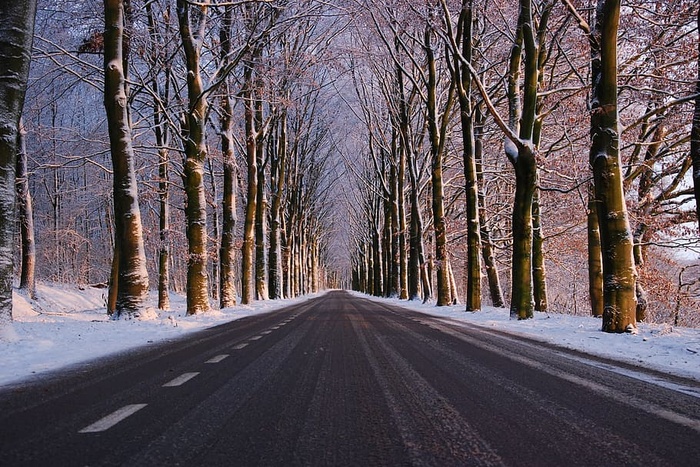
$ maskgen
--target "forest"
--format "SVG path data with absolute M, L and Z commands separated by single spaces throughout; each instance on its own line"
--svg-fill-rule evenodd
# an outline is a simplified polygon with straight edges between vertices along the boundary
M 696 0 L 395 0 L 103 0 L 28 0 L 0 5 L 0 61 L 6 69 L 0 79 L 0 320 L 11 320 L 12 288 L 33 297 L 36 281 L 105 288 L 105 309 L 116 318 L 138 316 L 150 291 L 157 291 L 158 308 L 168 310 L 170 292 L 186 295 L 188 314 L 336 288 L 445 305 L 462 303 L 467 312 L 487 306 L 508 307 L 512 319 L 529 319 L 535 311 L 600 316 L 603 332 L 632 332 L 640 321 L 700 327 L 700 37 L 700 10 Z

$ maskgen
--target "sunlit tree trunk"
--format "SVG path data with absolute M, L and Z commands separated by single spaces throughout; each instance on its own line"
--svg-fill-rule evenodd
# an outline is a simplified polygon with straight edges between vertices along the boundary
M 104 68 L 105 79 L 104 103 L 106 110 L 113 169 L 113 178 L 114 184 L 113 197 L 115 220 L 115 250 L 119 257 L 115 259 L 117 265 L 117 282 L 110 285 L 116 289 L 116 300 L 114 312 L 118 315 L 138 313 L 147 295 L 149 286 L 138 196 L 129 112 L 126 79 L 126 72 L 128 56 L 128 39 L 125 35 L 129 3 L 121 0 L 105 0 Z
M 177 7 L 180 29 L 180 34 L 185 54 L 187 73 L 187 95 L 189 106 L 186 117 L 184 176 L 186 199 L 187 236 L 188 240 L 187 286 L 187 313 L 191 315 L 209 310 L 209 300 L 207 266 L 208 261 L 207 240 L 207 208 L 204 183 L 204 163 L 207 157 L 206 136 L 206 123 L 208 111 L 208 101 L 204 91 L 200 68 L 201 51 L 208 11 L 206 6 L 193 8 L 186 0 L 178 0 Z M 196 24 L 198 30 L 193 30 Z
M 4 70 L 0 85 L 0 328 L 12 321 L 12 287 L 14 274 L 15 210 L 15 177 L 20 119 L 23 109 L 31 56 L 36 4 L 36 0 L 29 0 L 21 2 L 4 1 L 0 3 L 0 61 Z
M 247 194 L 244 227 L 243 231 L 241 287 L 241 304 L 249 304 L 253 302 L 255 290 L 254 277 L 255 237 L 255 228 L 258 175 L 257 158 L 257 137 L 256 133 L 252 85 L 252 63 L 246 63 L 244 74 L 244 88 L 243 92 L 245 133 L 246 140 L 247 178 Z
M 16 167 L 17 208 L 20 231 L 21 256 L 20 289 L 25 290 L 30 298 L 36 298 L 35 268 L 36 258 L 32 197 L 29 188 L 29 176 L 27 164 L 26 132 L 20 120 L 17 162 Z
M 598 213 L 594 193 L 594 188 L 591 183 L 589 187 L 587 216 L 588 248 L 588 265 L 589 293 L 592 316 L 602 317 L 604 308 L 603 291 L 602 256 L 601 250 L 600 235 L 598 220 Z
M 596 11 L 596 21 L 591 40 L 592 82 L 590 162 L 593 172 L 598 219 L 605 222 L 599 222 L 602 254 L 604 307 L 602 329 L 607 332 L 624 332 L 636 328 L 636 271 L 633 254 L 633 241 L 629 223 L 622 182 L 618 124 L 617 97 L 617 38 L 620 10 L 620 0 L 598 0 Z

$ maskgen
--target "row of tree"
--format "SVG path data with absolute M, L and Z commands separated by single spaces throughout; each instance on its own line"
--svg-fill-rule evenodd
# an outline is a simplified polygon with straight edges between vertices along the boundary
M 333 223 L 331 186 L 333 181 L 333 111 L 320 99 L 330 80 L 326 55 L 334 33 L 334 19 L 325 20 L 327 7 L 314 2 L 215 2 L 114 0 L 75 2 L 40 0 L 33 62 L 25 112 L 30 169 L 20 176 L 26 194 L 33 192 L 38 236 L 39 276 L 64 282 L 108 283 L 107 310 L 116 315 L 141 313 L 151 283 L 148 278 L 156 275 L 160 308 L 168 309 L 171 288 L 186 292 L 188 314 L 210 310 L 212 297 L 222 308 L 259 299 L 290 297 L 315 291 L 340 278 L 327 268 Z M 11 287 L 15 239 L 14 190 L 2 217 L 8 221 L 8 271 L 3 276 Z M 34 270 L 34 220 L 29 217 L 21 238 L 29 253 L 21 258 L 22 270 Z M 33 17 L 23 29 L 30 41 L 20 44 L 26 57 L 30 57 Z M 19 285 L 33 295 L 34 278 Z M 112 190 L 105 190 L 101 181 L 111 181 Z M 95 104 L 102 99 L 103 111 Z
M 456 302 L 461 288 L 469 311 L 481 309 L 482 283 L 487 283 L 492 305 L 504 305 L 498 259 L 507 247 L 511 252 L 503 262 L 510 270 L 510 315 L 524 320 L 548 308 L 547 262 L 559 263 L 574 250 L 588 271 L 590 311 L 603 319 L 604 331 L 627 332 L 646 317 L 649 298 L 644 285 L 654 287 L 663 281 L 654 273 L 643 276 L 650 246 L 660 243 L 676 247 L 697 244 L 698 168 L 698 5 L 689 1 L 653 2 L 585 1 L 525 0 L 506 2 L 467 0 L 453 3 L 443 0 L 419 5 L 398 1 L 382 6 L 367 4 L 364 25 L 373 35 L 357 35 L 357 44 L 372 60 L 355 67 L 355 85 L 368 140 L 363 165 L 355 171 L 358 204 L 363 207 L 353 219 L 353 287 L 373 294 L 406 298 L 435 298 L 439 306 Z M 586 251 L 560 238 L 579 234 Z M 557 231 L 548 236 L 542 225 L 550 218 Z M 677 296 L 690 284 L 679 280 Z M 674 309 L 677 323 L 681 301 L 678 297 Z
M 3 128 L 11 128 L 0 162 L 10 188 L 2 200 L 4 317 L 10 316 L 13 263 L 21 263 L 20 286 L 32 291 L 34 277 L 52 281 L 109 286 L 106 308 L 117 315 L 140 313 L 147 289 L 158 287 L 160 308 L 167 308 L 170 289 L 186 293 L 188 313 L 205 312 L 213 299 L 222 307 L 258 299 L 294 296 L 328 286 L 349 286 L 373 294 L 451 304 L 465 296 L 468 311 L 482 308 L 482 287 L 494 306 L 510 303 L 511 316 L 523 319 L 548 308 L 578 312 L 578 303 L 590 300 L 592 314 L 602 315 L 605 331 L 627 331 L 646 315 L 669 309 L 674 322 L 693 322 L 687 310 L 699 301 L 693 264 L 675 264 L 666 247 L 697 244 L 696 209 L 699 185 L 691 176 L 700 173 L 700 90 L 698 80 L 698 5 L 692 0 L 618 2 L 614 0 L 433 0 L 426 2 L 351 0 L 340 2 L 293 1 L 39 0 L 38 14 L 6 5 L 7 17 L 24 23 L 0 32 L 3 57 L 29 57 L 32 27 L 36 24 L 30 76 L 18 72 L 0 83 L 6 89 L 27 90 L 23 113 L 19 93 L 3 99 Z M 21 227 L 21 243 L 14 238 L 17 217 Z M 19 68 L 29 62 L 3 60 Z

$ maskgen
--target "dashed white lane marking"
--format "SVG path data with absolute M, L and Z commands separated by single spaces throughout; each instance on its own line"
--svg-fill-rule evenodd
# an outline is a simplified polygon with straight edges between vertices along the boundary
M 260 335 L 256 335 L 258 336 L 254 336 L 249 339 L 251 340 L 258 340 L 262 338 L 264 336 Z
M 96 422 L 80 430 L 79 433 L 92 433 L 105 431 L 112 427 L 121 421 L 132 415 L 143 408 L 147 406 L 147 404 L 130 404 L 132 405 L 127 405 L 104 417 Z
M 261 331 L 261 335 L 267 335 L 271 333 L 273 331 L 269 330 L 267 330 L 262 332 Z
M 234 350 L 240 350 L 244 348 L 249 344 L 247 343 L 242 343 L 233 347 Z
M 228 354 L 222 354 L 214 357 L 213 357 L 205 362 L 207 364 L 212 364 L 221 362 L 223 360 L 229 356 Z
M 185 373 L 168 382 L 163 385 L 163 387 L 174 387 L 179 386 L 185 383 L 193 378 L 199 374 L 199 372 L 192 372 L 190 373 Z

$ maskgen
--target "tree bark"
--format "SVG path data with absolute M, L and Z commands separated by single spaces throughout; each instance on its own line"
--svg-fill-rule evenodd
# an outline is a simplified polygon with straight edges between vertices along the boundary
M 252 62 L 247 62 L 244 71 L 244 88 L 243 93 L 246 146 L 247 172 L 247 195 L 243 233 L 241 287 L 241 304 L 249 304 L 253 302 L 255 289 L 254 278 L 255 234 L 256 205 L 258 188 L 257 145 L 252 84 L 253 67 Z
M 458 85 L 463 146 L 463 166 L 465 181 L 467 228 L 467 275 L 466 298 L 466 311 L 476 311 L 481 309 L 481 229 L 479 217 L 478 194 L 478 186 L 475 151 L 474 122 L 474 116 L 472 104 L 472 90 L 471 73 L 458 59 L 454 59 L 455 80 Z M 472 16 L 473 0 L 463 0 L 457 36 L 462 48 L 461 52 L 464 59 L 471 62 L 473 57 L 472 38 L 473 14 Z
M 116 289 L 115 313 L 119 316 L 123 314 L 137 314 L 142 307 L 148 292 L 148 278 L 135 171 L 135 157 L 133 149 L 126 83 L 126 74 L 128 59 L 128 51 L 126 47 L 129 38 L 124 35 L 127 24 L 128 1 L 116 0 L 105 0 L 104 68 L 105 78 L 104 104 L 106 110 L 112 160 L 114 185 L 113 196 L 115 220 L 115 252 L 120 256 L 116 261 L 118 269 L 118 281 L 112 284 Z
M 604 308 L 603 291 L 603 283 L 602 260 L 600 233 L 598 219 L 598 212 L 595 198 L 593 185 L 589 185 L 588 204 L 587 225 L 588 239 L 588 265 L 589 293 L 591 308 L 591 315 L 597 317 L 602 317 Z
M 431 39 L 433 34 L 430 26 L 426 26 L 424 48 L 426 55 L 428 72 L 427 93 L 428 129 L 430 140 L 430 146 L 432 166 L 432 190 L 433 226 L 435 238 L 435 259 L 437 270 L 437 306 L 445 306 L 451 304 L 447 248 L 447 242 L 444 203 L 443 170 L 443 153 L 442 148 L 444 143 L 441 138 L 437 114 L 437 72 Z M 449 115 L 449 110 L 446 110 L 445 115 Z M 451 95 L 448 101 L 448 107 L 451 99 Z
M 268 300 L 268 282 L 266 238 L 267 234 L 267 200 L 265 190 L 265 169 L 266 161 L 264 139 L 263 104 L 261 98 L 255 95 L 255 126 L 257 130 L 256 138 L 257 178 L 256 190 L 255 231 L 255 293 L 257 300 Z M 256 80 L 254 95 L 262 91 L 261 87 L 260 80 Z
M 229 80 L 225 79 L 222 85 L 221 110 L 221 146 L 223 158 L 222 228 L 219 257 L 220 265 L 219 303 L 221 308 L 231 307 L 236 305 L 235 273 L 236 269 L 235 246 L 235 228 L 237 219 L 236 208 L 236 184 L 238 172 L 234 150 L 233 125 L 233 107 L 230 92 Z M 233 5 L 225 6 L 220 32 L 221 54 L 221 66 L 225 68 L 229 66 L 229 57 L 232 50 L 231 41 L 231 32 L 233 24 Z
M 18 150 L 19 125 L 23 109 L 31 56 L 36 4 L 36 0 L 29 0 L 21 2 L 3 1 L 0 5 L 0 58 L 4 70 L 0 79 L 0 328 L 12 321 L 12 292 L 14 272 L 15 212 L 16 189 L 15 185 L 16 159 Z
M 282 229 L 281 211 L 285 176 L 286 156 L 288 150 L 287 133 L 288 118 L 286 109 L 281 112 L 278 123 L 278 132 L 274 152 L 271 156 L 270 169 L 271 189 L 270 228 L 269 253 L 269 293 L 271 299 L 283 298 L 282 275 L 282 241 L 281 237 Z
M 624 332 L 636 328 L 636 283 L 637 275 L 633 255 L 633 241 L 623 192 L 619 142 L 617 99 L 617 38 L 620 10 L 620 0 L 597 0 L 596 21 L 591 40 L 592 90 L 591 115 L 591 141 L 590 162 L 593 172 L 598 219 L 606 222 L 599 222 L 601 239 L 604 307 L 602 329 L 607 332 Z
M 210 307 L 209 302 L 207 266 L 208 261 L 207 240 L 207 208 L 204 184 L 204 163 L 207 157 L 206 138 L 206 123 L 208 111 L 208 102 L 204 90 L 200 69 L 200 58 L 203 34 L 208 12 L 206 7 L 198 7 L 194 13 L 197 17 L 198 30 L 194 32 L 191 5 L 185 0 L 177 0 L 177 7 L 180 29 L 180 34 L 185 54 L 187 73 L 187 93 L 189 106 L 186 118 L 184 176 L 186 199 L 187 236 L 188 241 L 187 284 L 187 315 L 208 311 Z
M 480 231 L 482 242 L 481 246 L 482 256 L 489 286 L 489 292 L 492 306 L 497 307 L 504 307 L 505 305 L 499 274 L 498 266 L 495 259 L 494 249 L 487 221 L 486 214 L 485 198 L 482 187 L 484 182 L 483 177 L 482 161 L 483 157 L 483 128 L 484 116 L 477 108 L 475 129 L 475 155 L 477 179 L 478 210 L 479 214 Z
M 170 66 L 167 62 L 165 72 L 165 88 L 162 96 L 157 74 L 152 79 L 154 130 L 159 162 L 158 169 L 159 180 L 158 185 L 159 213 L 158 281 L 158 308 L 165 311 L 170 309 L 169 291 L 170 287 L 170 241 L 169 228 L 170 216 L 169 193 L 169 152 L 168 148 L 169 140 L 169 132 L 163 108 L 168 106 L 170 86 Z M 158 67 L 160 49 L 163 45 L 156 30 L 156 23 L 151 2 L 146 2 L 145 7 L 147 15 L 150 43 L 150 54 L 151 66 Z
M 17 163 L 16 168 L 17 207 L 20 232 L 21 256 L 20 289 L 25 290 L 30 298 L 36 298 L 36 288 L 35 275 L 36 255 L 32 199 L 29 187 L 25 130 L 20 119 Z
M 535 188 L 533 199 L 532 212 L 533 232 L 532 273 L 534 306 L 536 311 L 547 312 L 548 305 L 546 279 L 546 272 L 544 250 L 544 236 L 541 221 L 541 215 L 539 197 L 539 189 Z

